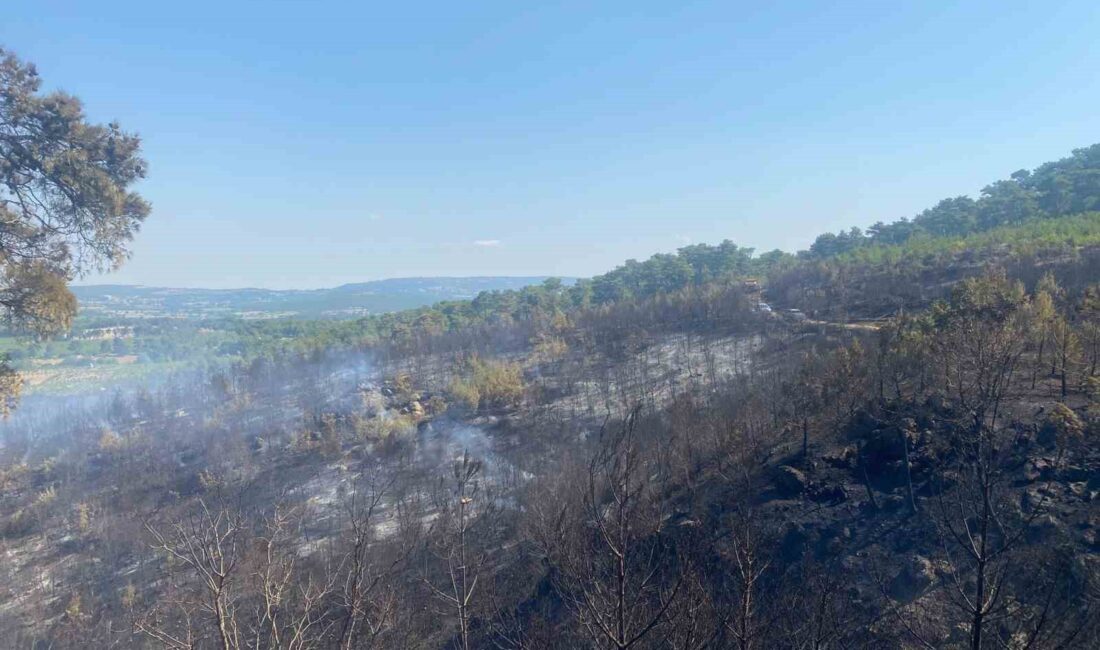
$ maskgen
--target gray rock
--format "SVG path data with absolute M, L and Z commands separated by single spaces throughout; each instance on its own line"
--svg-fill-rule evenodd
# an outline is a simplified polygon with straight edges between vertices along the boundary
M 1051 506 L 1054 500 L 1050 490 L 1045 486 L 1032 486 L 1025 489 L 1021 497 L 1021 510 L 1026 513 L 1034 512 L 1038 508 L 1046 508 Z
M 792 497 L 800 495 L 807 489 L 809 482 L 807 478 L 803 472 L 793 467 L 784 465 L 777 468 L 774 475 L 774 482 L 780 494 L 785 497 Z
M 1047 514 L 1037 517 L 1029 526 L 1027 532 L 1027 537 L 1030 542 L 1037 543 L 1050 541 L 1061 535 L 1063 527 L 1061 523 L 1053 515 Z
M 1098 533 L 1097 529 L 1091 527 L 1083 532 L 1082 537 L 1083 542 L 1088 546 L 1094 548 L 1100 547 L 1100 533 Z
M 915 599 L 935 582 L 936 576 L 935 568 L 932 562 L 923 556 L 917 555 L 910 558 L 906 564 L 892 580 L 888 586 L 890 596 L 896 600 L 907 603 Z
M 806 526 L 790 522 L 786 527 L 780 545 L 780 551 L 784 558 L 788 560 L 795 560 L 802 556 L 811 541 L 812 533 Z
M 843 485 L 834 484 L 815 485 L 811 492 L 811 497 L 816 501 L 836 504 L 846 501 L 848 497 L 847 493 Z
M 902 509 L 906 503 L 906 498 L 900 495 L 889 494 L 881 499 L 881 504 L 883 509 L 889 511 L 894 511 Z
M 1024 470 L 1024 477 L 1030 481 L 1035 481 L 1041 479 L 1048 479 L 1053 475 L 1054 469 L 1051 459 L 1039 457 L 1039 458 L 1030 459 L 1025 465 Z
M 838 451 L 823 455 L 822 460 L 829 465 L 841 469 L 850 469 L 855 466 L 856 450 L 851 447 L 846 447 Z
M 1085 482 L 1094 478 L 1094 472 L 1090 471 L 1089 468 L 1078 465 L 1068 465 L 1060 473 L 1060 477 L 1065 480 L 1076 482 Z

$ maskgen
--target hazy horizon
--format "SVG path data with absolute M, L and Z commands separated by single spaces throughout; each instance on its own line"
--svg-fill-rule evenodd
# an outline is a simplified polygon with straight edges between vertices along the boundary
M 142 135 L 151 173 L 137 189 L 153 203 L 153 214 L 133 244 L 133 257 L 119 272 L 82 279 L 82 283 L 215 288 L 320 288 L 379 278 L 419 276 L 592 276 L 630 259 L 726 239 L 761 250 L 805 248 L 820 232 L 908 217 L 950 195 L 976 195 L 985 184 L 1100 140 L 1094 107 L 1100 98 L 1095 34 L 1100 32 L 1100 6 L 1078 0 L 1036 10 L 1022 2 L 967 7 L 891 6 L 868 2 L 810 9 L 798 2 L 747 8 L 723 3 L 520 6 L 510 2 L 468 6 L 302 7 L 199 3 L 180 7 L 118 2 L 68 6 L 19 1 L 6 5 L 0 43 L 37 65 L 47 89 L 64 88 L 82 99 L 91 120 L 116 120 Z
M 336 285 L 326 285 L 306 287 L 254 286 L 215 287 L 205 286 L 171 286 L 134 282 L 114 282 L 111 275 L 98 275 L 93 278 L 74 281 L 70 286 L 88 289 L 115 286 L 148 289 L 214 291 L 236 291 L 251 290 L 274 291 L 320 291 L 334 289 L 345 286 L 407 280 L 434 280 L 439 279 L 454 280 L 504 279 L 537 280 L 548 278 L 555 278 L 568 281 L 577 279 L 581 276 L 561 276 L 550 274 L 524 274 L 522 275 L 421 275 L 373 278 L 340 283 Z

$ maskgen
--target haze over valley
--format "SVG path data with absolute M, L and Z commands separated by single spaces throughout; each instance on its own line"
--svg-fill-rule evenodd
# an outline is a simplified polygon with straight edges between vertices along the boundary
M 446 300 L 471 299 L 483 291 L 517 289 L 546 281 L 546 276 L 526 277 L 472 277 L 398 278 L 343 285 L 333 288 L 309 290 L 231 289 L 201 289 L 146 287 L 125 285 L 80 285 L 73 288 L 85 316 L 93 317 L 155 318 L 162 317 L 208 318 L 221 317 L 260 318 L 294 317 L 305 318 L 348 318 L 426 306 Z

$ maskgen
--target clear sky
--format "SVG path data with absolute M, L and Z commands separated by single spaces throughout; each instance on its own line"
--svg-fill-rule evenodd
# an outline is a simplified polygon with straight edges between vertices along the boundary
M 143 136 L 151 173 L 140 189 L 153 202 L 154 212 L 133 246 L 134 257 L 120 272 L 86 281 L 172 286 L 300 288 L 409 275 L 589 275 L 687 243 L 729 240 L 761 250 L 803 248 L 820 232 L 912 215 L 942 197 L 976 193 L 986 183 L 1100 140 L 1100 3 L 1093 0 L 1062 2 L 525 2 L 142 2 L 5 0 L 0 21 L 0 43 L 38 65 L 47 86 L 78 94 L 95 120 L 115 119 Z

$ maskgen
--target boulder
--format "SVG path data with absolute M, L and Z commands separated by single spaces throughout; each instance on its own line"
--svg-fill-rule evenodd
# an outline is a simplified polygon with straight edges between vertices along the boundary
M 1048 508 L 1054 502 L 1054 496 L 1048 488 L 1042 484 L 1038 486 L 1031 486 L 1025 489 L 1022 494 L 1020 507 L 1023 512 L 1028 513 L 1034 512 L 1037 508 Z
M 856 451 L 854 448 L 849 446 L 837 451 L 823 455 L 822 459 L 826 464 L 839 469 L 850 469 L 855 467 Z
M 1088 527 L 1082 534 L 1082 540 L 1085 545 L 1093 549 L 1100 548 L 1100 533 L 1095 527 Z
M 1049 514 L 1045 514 L 1040 516 L 1030 523 L 1026 532 L 1027 540 L 1033 543 L 1043 543 L 1052 541 L 1061 536 L 1063 531 L 1063 526 L 1055 517 Z
M 780 543 L 780 552 L 783 558 L 789 561 L 794 561 L 802 557 L 806 550 L 811 544 L 813 535 L 811 529 L 804 525 L 791 522 L 785 527 Z
M 848 497 L 847 492 L 842 484 L 823 484 L 813 486 L 810 492 L 810 497 L 815 501 L 836 504 L 846 501 Z
M 915 599 L 933 584 L 937 578 L 933 562 L 922 556 L 916 555 L 908 559 L 905 565 L 891 581 L 888 586 L 890 596 L 899 602 L 908 603 Z
M 789 498 L 797 496 L 803 493 L 809 485 L 809 481 L 803 472 L 795 468 L 788 465 L 784 465 L 777 468 L 774 475 L 774 481 L 777 489 L 781 496 Z
M 874 430 L 867 438 L 863 449 L 863 453 L 869 467 L 881 468 L 893 461 L 900 460 L 904 454 L 904 449 L 902 439 L 903 432 L 893 427 L 887 427 Z
M 1064 467 L 1059 474 L 1059 478 L 1069 481 L 1076 482 L 1080 481 L 1083 482 L 1096 479 L 1095 472 L 1088 467 L 1077 464 L 1071 464 Z
M 1049 479 L 1053 476 L 1054 470 L 1054 463 L 1050 458 L 1038 457 L 1030 459 L 1025 463 L 1024 470 L 1024 477 L 1029 481 L 1035 481 L 1041 479 Z
M 903 509 L 906 505 L 906 498 L 900 495 L 892 494 L 887 494 L 881 498 L 881 508 L 887 511 L 897 511 Z

